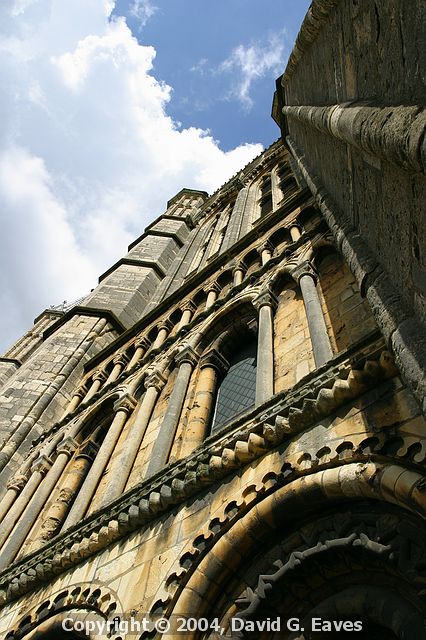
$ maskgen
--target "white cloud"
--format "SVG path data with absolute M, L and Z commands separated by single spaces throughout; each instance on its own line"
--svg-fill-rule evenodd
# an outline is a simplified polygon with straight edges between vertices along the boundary
M 152 72 L 155 49 L 139 45 L 123 19 L 111 19 L 112 0 L 15 0 L 15 4 L 0 7 L 0 73 L 2 77 L 0 89 L 0 211 L 2 228 L 0 251 L 0 275 L 2 312 L 0 320 L 0 341 L 3 349 L 30 325 L 33 318 L 46 306 L 81 296 L 95 285 L 97 276 L 125 253 L 127 244 L 141 233 L 144 227 L 163 211 L 167 200 L 184 186 L 212 191 L 261 151 L 261 145 L 247 144 L 225 153 L 208 132 L 194 128 L 180 129 L 167 114 L 167 105 L 171 98 L 171 88 L 157 79 Z
M 230 97 L 237 97 L 246 109 L 250 109 L 253 104 L 250 91 L 254 82 L 268 74 L 274 77 L 283 71 L 284 65 L 284 59 L 286 43 L 286 32 L 283 30 L 278 33 L 270 35 L 266 44 L 256 43 L 246 46 L 241 44 L 234 49 L 229 57 L 223 61 L 218 70 L 220 72 L 230 72 L 234 74 L 234 86 L 230 93 Z
M 132 16 L 137 19 L 141 28 L 145 25 L 150 18 L 155 14 L 158 8 L 152 4 L 150 0 L 133 0 L 133 2 L 128 13 Z

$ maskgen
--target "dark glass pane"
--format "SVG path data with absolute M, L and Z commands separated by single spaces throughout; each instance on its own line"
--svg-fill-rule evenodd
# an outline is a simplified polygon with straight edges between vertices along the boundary
M 257 347 L 256 340 L 252 339 L 250 342 L 240 349 L 230 361 L 230 367 L 218 390 L 215 413 L 213 421 L 212 431 L 216 431 L 222 426 L 238 415 L 254 405 L 255 399 L 256 377 L 256 357 Z

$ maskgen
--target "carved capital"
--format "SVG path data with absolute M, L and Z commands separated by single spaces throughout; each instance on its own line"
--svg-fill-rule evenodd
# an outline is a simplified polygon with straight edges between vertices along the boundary
M 191 301 L 189 300 L 185 302 L 184 302 L 181 308 L 183 312 L 188 310 L 189 311 L 194 314 L 197 309 L 196 305 Z
M 275 248 L 273 244 L 268 240 L 263 240 L 256 248 L 256 249 L 260 255 L 261 255 L 263 251 L 267 250 L 271 252 L 271 254 L 272 254 Z
M 145 350 L 145 352 L 149 348 L 151 343 L 150 342 L 146 337 L 140 337 L 134 342 L 134 346 L 135 350 L 139 348 L 141 348 Z
M 100 447 L 93 441 L 89 440 L 83 444 L 79 451 L 77 453 L 76 458 L 80 457 L 84 457 L 92 461 L 94 460 Z
M 85 383 L 81 385 L 80 386 L 73 394 L 73 397 L 78 397 L 80 400 L 84 398 L 86 395 L 88 391 L 87 385 Z
M 242 273 L 246 273 L 247 269 L 247 265 L 241 260 L 235 262 L 232 269 L 232 274 L 235 275 L 235 272 L 238 270 L 244 272 Z
M 52 460 L 44 454 L 40 454 L 33 464 L 31 468 L 31 472 L 39 472 L 44 476 L 49 470 L 52 465 Z
M 127 414 L 131 413 L 137 405 L 137 401 L 134 397 L 129 394 L 125 394 L 116 400 L 113 406 L 114 412 L 117 413 L 118 411 L 123 412 Z
M 118 353 L 113 357 L 112 361 L 114 365 L 120 364 L 124 367 L 128 362 L 129 360 L 128 356 L 124 353 Z
M 170 320 L 166 319 L 167 320 L 162 321 L 157 327 L 158 332 L 163 329 L 167 331 L 169 333 L 172 329 L 174 325 L 173 324 Z
M 211 282 L 206 286 L 204 290 L 207 294 L 211 292 L 214 292 L 218 294 L 221 292 L 221 288 L 219 284 L 216 282 Z
M 92 381 L 96 381 L 105 382 L 108 376 L 107 375 L 103 369 L 99 369 L 95 371 L 92 376 Z
M 215 369 L 219 373 L 225 373 L 229 368 L 229 363 L 219 351 L 215 349 L 211 349 L 203 355 L 200 360 L 200 368 L 211 367 Z
M 158 371 L 154 371 L 144 379 L 144 384 L 145 388 L 154 387 L 160 392 L 164 386 L 166 382 L 166 378 Z
M 192 347 L 186 346 L 176 355 L 175 360 L 178 366 L 184 363 L 190 363 L 193 368 L 198 361 L 199 357 Z
M 17 475 L 11 478 L 10 478 L 8 482 L 7 483 L 7 489 L 17 491 L 15 492 L 20 493 L 24 487 L 27 481 L 27 477 L 24 475 Z
M 300 280 L 304 275 L 308 275 L 314 279 L 315 283 L 317 282 L 317 274 L 313 266 L 308 260 L 302 262 L 292 269 L 290 272 L 291 277 L 299 284 Z
M 74 452 L 77 448 L 78 444 L 71 436 L 67 436 L 57 445 L 56 450 L 58 454 L 64 453 L 70 457 L 71 457 Z
M 261 307 L 266 306 L 271 307 L 273 311 L 278 307 L 278 300 L 274 294 L 268 289 L 263 289 L 259 294 L 253 301 L 254 307 L 259 311 Z

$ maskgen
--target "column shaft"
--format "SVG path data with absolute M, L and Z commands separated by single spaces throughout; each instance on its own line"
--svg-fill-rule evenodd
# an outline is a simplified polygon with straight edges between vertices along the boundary
M 238 269 L 237 267 L 234 272 L 234 286 L 237 286 L 242 283 L 244 273 L 242 269 Z
M 256 390 L 255 402 L 256 406 L 260 405 L 271 397 L 274 392 L 274 365 L 273 342 L 273 311 L 270 304 L 261 304 L 259 311 L 258 346 L 257 355 Z
M 178 331 L 189 323 L 191 319 L 192 313 L 191 309 L 188 308 L 184 309 L 184 310 L 178 326 Z
M 67 517 L 63 526 L 63 529 L 69 528 L 83 518 L 91 501 L 101 477 L 107 465 L 122 431 L 127 418 L 128 413 L 128 409 L 122 409 L 117 411 L 93 463 Z
M 316 285 L 315 280 L 310 274 L 305 274 L 300 277 L 299 283 L 303 297 L 314 356 L 316 366 L 320 367 L 332 358 L 333 354 L 330 342 Z
M 135 461 L 159 394 L 161 390 L 154 386 L 149 386 L 146 391 L 133 423 L 120 455 L 114 463 L 109 474 L 110 478 L 109 482 L 102 496 L 101 507 L 118 497 L 124 490 L 131 471 Z
M 206 309 L 208 309 L 213 305 L 217 298 L 217 291 L 213 289 L 214 290 L 210 290 L 208 293 L 206 304 Z
M 301 236 L 300 228 L 296 225 L 292 225 L 290 228 L 290 232 L 291 238 L 293 242 L 296 242 Z
M 69 454 L 61 451 L 38 489 L 34 494 L 27 508 L 18 522 L 12 534 L 3 548 L 1 558 L 0 569 L 4 568 L 15 558 L 46 502 L 69 460 Z
M 0 547 L 5 542 L 16 523 L 35 493 L 43 478 L 44 474 L 40 471 L 33 471 L 28 481 L 22 491 L 5 516 L 0 526 Z
M 141 343 L 136 343 L 136 348 L 134 353 L 127 367 L 127 370 L 131 369 L 131 368 L 139 362 L 145 354 L 147 350 L 149 345 L 148 344 L 145 340 L 142 340 Z
M 58 495 L 55 500 L 51 505 L 46 515 L 36 539 L 31 545 L 28 551 L 29 553 L 51 538 L 58 532 L 67 514 L 70 504 L 80 488 L 86 476 L 91 464 L 91 459 L 85 455 L 79 455 L 73 460 L 71 468 L 66 472 L 64 480 Z
M 180 365 L 172 392 L 170 396 L 168 406 L 156 440 L 153 449 L 147 471 L 147 477 L 152 475 L 164 467 L 167 462 L 173 442 L 186 394 L 188 385 L 192 371 L 193 363 L 187 360 L 183 360 Z
M 218 373 L 215 367 L 206 365 L 200 371 L 193 406 L 189 418 L 188 424 L 183 441 L 181 452 L 181 458 L 188 455 L 203 442 L 207 434 L 215 398 Z
M 168 329 L 164 327 L 161 327 L 153 344 L 153 349 L 155 349 L 159 348 L 163 344 L 167 337 L 168 333 Z

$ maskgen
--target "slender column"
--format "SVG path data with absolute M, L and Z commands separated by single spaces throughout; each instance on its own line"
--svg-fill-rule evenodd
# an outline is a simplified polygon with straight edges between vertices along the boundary
M 42 453 L 35 461 L 31 468 L 31 474 L 29 479 L 23 488 L 20 494 L 8 511 L 3 520 L 0 526 L 0 547 L 4 544 L 19 518 L 30 502 L 44 477 L 50 468 L 52 463 L 48 456 Z
M 71 502 L 79 490 L 92 464 L 93 458 L 85 453 L 79 453 L 70 464 L 72 465 L 65 475 L 64 481 L 55 500 L 51 505 L 42 524 L 36 539 L 31 545 L 27 552 L 31 552 L 56 535 L 60 528 L 65 518 Z
M 120 375 L 124 368 L 128 362 L 127 356 L 123 353 L 118 353 L 112 360 L 114 366 L 106 381 L 106 385 L 116 381 Z
M 172 325 L 170 321 L 164 321 L 158 328 L 158 333 L 152 347 L 154 349 L 160 348 L 166 339 L 169 333 L 172 328 Z
M 237 286 L 242 283 L 245 274 L 247 270 L 247 268 L 243 261 L 240 261 L 235 267 L 233 271 L 234 283 L 233 281 L 234 286 Z
M 63 526 L 63 530 L 72 526 L 83 518 L 95 492 L 101 477 L 110 459 L 128 416 L 133 410 L 138 402 L 130 395 L 126 394 L 117 400 L 114 404 L 115 415 L 96 457 L 75 500 Z
M 163 468 L 167 462 L 174 439 L 187 391 L 188 385 L 193 368 L 196 362 L 197 357 L 192 347 L 186 346 L 178 355 L 175 360 L 179 367 L 174 386 L 170 396 L 168 406 L 160 428 L 159 433 L 154 445 L 147 471 L 147 476 L 151 476 Z
M 165 384 L 166 380 L 160 372 L 156 371 L 149 375 L 144 382 L 146 390 L 125 443 L 121 452 L 114 463 L 109 474 L 110 479 L 102 497 L 101 506 L 107 504 L 120 495 L 124 490 L 140 448 L 143 439 L 153 411 L 159 395 Z
M 258 248 L 258 253 L 260 254 L 261 258 L 262 266 L 263 266 L 271 259 L 273 252 L 274 248 L 272 244 L 268 241 L 261 244 Z
M 279 179 L 277 173 L 277 167 L 273 167 L 275 168 L 271 172 L 271 181 L 272 203 L 272 207 L 274 211 L 277 208 L 280 201 L 281 197 L 279 186 Z
M 295 242 L 301 237 L 301 228 L 299 225 L 295 224 L 292 224 L 290 228 L 290 233 L 292 241 Z
M 127 371 L 128 370 L 132 369 L 143 357 L 150 346 L 150 342 L 145 338 L 139 338 L 134 344 L 135 350 L 131 359 L 127 367 Z
M 196 310 L 196 307 L 193 302 L 189 301 L 184 304 L 183 309 L 182 317 L 181 317 L 177 330 L 178 332 L 191 321 L 191 319 Z
M 317 276 L 311 264 L 307 260 L 296 267 L 291 274 L 299 285 L 302 293 L 310 335 L 315 363 L 318 368 L 327 362 L 332 358 L 333 353 L 328 334 L 316 285 Z
M 99 369 L 99 370 L 95 371 L 91 378 L 92 383 L 87 394 L 84 399 L 85 402 L 88 402 L 99 390 L 107 377 L 103 370 Z
M 77 390 L 72 397 L 70 403 L 62 417 L 63 418 L 71 413 L 78 407 L 82 400 L 86 397 L 88 392 L 87 388 L 85 384 L 82 384 Z
M 255 405 L 258 406 L 266 401 L 274 395 L 274 361 L 273 338 L 273 313 L 278 303 L 277 299 L 271 291 L 265 290 L 254 300 L 253 304 L 258 310 L 259 317 L 258 324 L 258 338 Z
M 11 478 L 7 483 L 7 491 L 2 500 L 0 504 L 0 523 L 5 515 L 9 510 L 11 506 L 16 502 L 17 497 L 22 491 L 26 484 L 27 480 L 27 476 L 24 474 L 20 474 Z
M 203 442 L 207 435 L 211 420 L 216 393 L 218 375 L 229 368 L 229 364 L 225 358 L 215 349 L 211 349 L 200 359 L 200 369 L 194 401 L 190 414 L 187 428 L 184 437 L 181 452 L 181 458 L 188 455 Z
M 57 454 L 55 461 L 49 470 L 40 486 L 33 496 L 27 508 L 19 520 L 15 528 L 7 542 L 3 547 L 1 556 L 0 569 L 4 569 L 15 557 L 21 548 L 57 482 L 64 470 L 71 456 L 75 449 L 75 443 L 71 438 L 67 438 L 58 445 Z
M 210 308 L 213 305 L 217 298 L 221 290 L 221 287 L 216 283 L 211 283 L 206 289 L 207 297 L 206 306 L 206 310 Z

